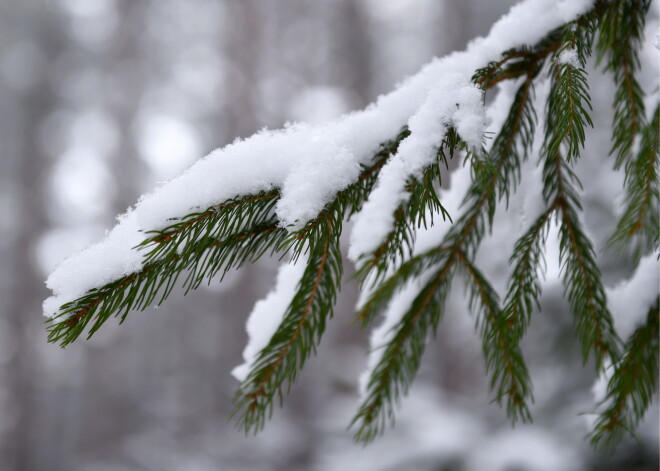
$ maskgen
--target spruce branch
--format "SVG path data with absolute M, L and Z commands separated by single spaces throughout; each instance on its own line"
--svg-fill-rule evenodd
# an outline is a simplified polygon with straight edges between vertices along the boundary
M 462 205 L 466 208 L 446 236 L 444 244 L 460 247 L 470 258 L 474 256 L 485 233 L 492 225 L 498 199 L 504 197 L 508 201 L 510 195 L 515 189 L 520 177 L 520 165 L 527 157 L 532 145 L 536 122 L 536 115 L 533 105 L 533 81 L 541 65 L 537 63 L 534 69 L 529 71 L 525 81 L 519 87 L 508 115 L 492 146 L 488 156 L 493 166 L 494 170 L 485 181 L 475 181 L 470 187 Z
M 658 297 L 648 312 L 645 324 L 637 329 L 625 344 L 621 358 L 613 366 L 614 370 L 607 387 L 607 394 L 602 403 L 606 405 L 606 409 L 600 413 L 593 430 L 590 435 L 591 442 L 595 447 L 612 448 L 618 444 L 626 433 L 632 434 L 650 406 L 657 389 L 658 381 L 658 361 L 660 341 L 658 325 L 660 314 L 660 297 Z
M 516 47 L 474 73 L 473 80 L 484 92 L 504 81 L 516 79 L 520 84 L 508 114 L 489 151 L 470 149 L 463 159 L 472 166 L 472 181 L 455 222 L 436 246 L 414 256 L 416 231 L 435 225 L 434 216 L 449 217 L 437 194 L 442 167 L 456 150 L 468 150 L 451 127 L 438 150 L 437 161 L 408 183 L 409 199 L 396 210 L 394 227 L 379 248 L 361 259 L 356 277 L 372 281 L 373 289 L 358 315 L 365 326 L 389 306 L 393 326 L 374 347 L 375 366 L 370 371 L 364 399 L 352 423 L 357 441 L 370 442 L 392 422 L 399 399 L 406 394 L 418 370 L 428 337 L 436 332 L 456 273 L 463 277 L 482 342 L 486 369 L 495 398 L 514 421 L 531 421 L 532 385 L 520 346 L 534 310 L 539 309 L 545 244 L 552 221 L 558 223 L 561 274 L 585 361 L 592 355 L 599 371 L 609 357 L 615 368 L 608 390 L 608 408 L 601 416 L 591 437 L 594 445 L 617 442 L 624 430 L 633 430 L 648 408 L 657 385 L 658 304 L 648 313 L 647 324 L 636 331 L 619 355 L 619 340 L 614 330 L 593 245 L 580 221 L 579 181 L 572 168 L 584 147 L 586 127 L 593 126 L 585 65 L 597 33 L 597 53 L 615 80 L 613 149 L 616 169 L 625 165 L 625 208 L 610 241 L 614 246 L 632 246 L 640 253 L 659 244 L 658 206 L 658 107 L 650 123 L 646 123 L 642 91 L 634 75 L 639 67 L 638 51 L 650 0 L 598 1 L 588 13 L 554 30 L 536 44 Z M 342 276 L 342 257 L 339 243 L 343 222 L 362 207 L 375 186 L 379 171 L 410 132 L 404 127 L 395 138 L 382 144 L 369 165 L 365 165 L 357 181 L 341 191 L 304 228 L 291 232 L 281 227 L 274 210 L 281 194 L 279 189 L 238 196 L 210 208 L 173 220 L 167 228 L 145 234 L 145 240 L 135 248 L 143 253 L 143 268 L 86 293 L 63 307 L 49 325 L 49 341 L 67 345 L 87 330 L 90 337 L 112 315 L 125 319 L 129 311 L 164 302 L 181 276 L 186 292 L 268 253 L 289 254 L 294 262 L 307 264 L 296 290 L 274 335 L 253 361 L 234 398 L 240 426 L 248 433 L 262 429 L 276 402 L 292 387 L 308 358 L 315 353 L 333 311 Z M 522 164 L 530 155 L 537 124 L 533 85 L 540 72 L 549 70 L 551 82 L 542 152 L 544 210 L 516 243 L 509 261 L 514 268 L 503 302 L 474 261 L 484 238 L 491 229 L 499 202 L 508 201 L 520 182 Z M 405 289 L 413 301 L 396 297 Z M 639 135 L 639 151 L 633 156 L 633 144 Z
M 622 249 L 632 246 L 632 251 L 636 258 L 653 247 L 657 248 L 660 241 L 660 222 L 658 216 L 660 209 L 659 170 L 660 160 L 660 140 L 658 130 L 660 126 L 660 107 L 656 106 L 651 122 L 644 126 L 641 134 L 640 147 L 636 158 L 626 163 L 625 194 L 625 207 L 614 232 L 609 240 L 609 245 Z
M 308 357 L 315 352 L 325 330 L 327 320 L 332 317 L 336 296 L 341 283 L 342 267 L 342 258 L 339 242 L 344 217 L 358 211 L 374 185 L 379 171 L 390 156 L 395 153 L 400 142 L 410 134 L 404 127 L 395 139 L 383 144 L 374 157 L 372 166 L 364 169 L 357 181 L 337 194 L 334 200 L 315 218 L 307 223 L 303 228 L 288 235 L 280 246 L 292 251 L 292 262 L 302 263 L 298 258 L 307 253 L 306 268 L 281 323 L 267 346 L 262 349 L 250 370 L 247 377 L 240 385 L 235 395 L 235 414 L 239 416 L 238 425 L 247 433 L 261 430 L 272 413 L 275 397 L 282 399 L 284 392 L 290 389 Z
M 434 253 L 442 259 L 440 266 L 431 276 L 400 320 L 387 336 L 387 343 L 376 347 L 383 350 L 377 365 L 370 373 L 367 385 L 366 396 L 350 424 L 357 426 L 353 437 L 358 441 L 367 443 L 383 432 L 388 423 L 392 424 L 394 420 L 394 412 L 402 394 L 405 395 L 420 365 L 429 331 L 437 328 L 454 274 L 457 257 L 455 252 L 443 252 Z
M 597 370 L 602 369 L 605 358 L 619 358 L 619 339 L 614 329 L 611 315 L 607 307 L 606 297 L 592 242 L 584 232 L 578 215 L 581 205 L 575 185 L 580 185 L 579 180 L 561 154 L 557 153 L 553 156 L 548 155 L 544 167 L 544 195 L 547 201 L 552 200 L 551 208 L 556 208 L 558 218 L 561 222 L 559 228 L 560 261 L 565 292 L 575 317 L 575 329 L 582 346 L 583 361 L 586 361 L 590 354 L 594 355 Z
M 81 297 L 61 307 L 59 313 L 48 322 L 49 341 L 65 346 L 74 341 L 89 326 L 88 339 L 112 316 L 121 316 L 122 323 L 131 309 L 144 310 L 153 303 L 161 304 L 169 295 L 182 273 L 188 273 L 183 285 L 187 292 L 198 287 L 205 279 L 209 281 L 220 272 L 224 276 L 230 268 L 239 268 L 247 261 L 254 261 L 267 252 L 275 252 L 283 241 L 286 232 L 278 228 L 273 210 L 279 192 L 262 193 L 234 199 L 210 208 L 203 212 L 190 214 L 160 231 L 155 231 L 135 249 L 144 251 L 143 268 L 137 272 L 128 274 L 99 288 L 91 290 Z
M 488 224 L 492 223 L 498 193 L 509 197 L 510 189 L 520 177 L 520 164 L 527 156 L 532 144 L 537 119 L 533 104 L 533 81 L 540 70 L 544 61 L 554 48 L 545 46 L 539 51 L 512 53 L 512 57 L 526 57 L 526 79 L 519 89 L 507 119 L 485 159 L 480 159 L 472 152 L 467 152 L 466 161 L 471 160 L 476 184 L 472 186 L 464 204 L 472 202 L 472 207 L 463 214 L 464 221 L 453 227 L 467 225 L 470 229 L 465 233 L 472 233 L 472 226 L 476 225 L 478 236 L 473 245 L 478 246 L 478 241 L 483 237 L 485 223 L 481 218 L 483 205 L 488 205 Z M 410 199 L 396 210 L 394 227 L 380 246 L 372 253 L 365 256 L 356 273 L 356 277 L 364 282 L 372 272 L 377 274 L 371 280 L 374 285 L 380 282 L 393 262 L 403 259 L 411 253 L 414 242 L 415 227 L 426 226 L 426 215 L 440 212 L 444 218 L 451 218 L 437 198 L 433 185 L 434 178 L 440 183 L 440 163 L 447 164 L 447 157 L 452 158 L 456 149 L 466 147 L 451 127 L 438 150 L 438 161 L 426 169 L 421 182 L 412 181 L 408 189 L 412 194 Z M 495 81 L 487 82 L 485 78 L 490 72 L 484 68 L 473 76 L 473 81 L 485 88 L 495 86 Z M 515 182 L 512 186 L 509 177 Z
M 589 113 L 591 107 L 584 67 L 588 53 L 592 33 L 589 23 L 577 21 L 565 26 L 553 56 L 555 60 L 551 68 L 552 84 L 548 100 L 548 106 L 544 152 L 557 156 L 563 143 L 566 143 L 568 160 L 578 157 L 585 140 L 585 125 L 593 126 Z M 514 267 L 506 299 L 503 317 L 507 320 L 510 326 L 511 343 L 517 345 L 525 331 L 535 307 L 538 308 L 541 289 L 537 271 L 544 265 L 543 250 L 550 220 L 558 208 L 556 200 L 517 242 L 510 262 Z M 560 182 L 554 179 L 545 185 L 546 201 L 555 190 Z M 573 61 L 563 59 L 565 54 L 575 54 Z M 522 362 L 521 372 L 527 373 Z
M 409 257 L 413 249 L 416 229 L 422 227 L 426 228 L 434 225 L 434 215 L 441 215 L 443 220 L 452 218 L 442 205 L 438 197 L 436 188 L 441 185 L 441 174 L 443 164 L 447 169 L 448 159 L 452 159 L 456 150 L 462 143 L 455 130 L 451 127 L 436 153 L 437 158 L 435 163 L 426 168 L 420 180 L 413 177 L 407 186 L 407 190 L 410 194 L 409 199 L 398 207 L 395 213 L 394 226 L 385 239 L 376 250 L 369 254 L 363 255 L 356 271 L 355 278 L 363 282 L 372 274 L 376 274 L 370 278 L 371 285 L 379 283 L 392 266 Z
M 337 198 L 341 199 L 346 207 L 346 219 L 359 211 L 376 183 L 379 172 L 392 155 L 396 154 L 400 143 L 411 134 L 407 126 L 404 126 L 394 138 L 385 142 L 380 144 L 379 149 L 372 158 L 372 164 L 369 166 L 364 166 L 357 182 L 354 183 L 337 195 Z
M 163 258 L 151 261 L 139 271 L 122 277 L 100 288 L 91 290 L 83 296 L 62 306 L 59 314 L 48 321 L 48 342 L 58 343 L 63 347 L 73 342 L 89 327 L 87 338 L 91 337 L 111 316 L 120 317 L 120 323 L 124 321 L 131 310 L 143 310 L 155 303 L 159 305 L 168 297 L 182 273 L 189 273 L 183 285 L 186 290 L 197 288 L 204 279 L 210 279 L 220 272 L 226 273 L 230 268 L 238 268 L 246 262 L 255 260 L 268 251 L 274 252 L 285 239 L 286 231 L 278 227 L 275 218 L 269 221 L 220 240 L 208 238 L 203 238 L 192 244 L 182 253 L 171 252 Z
M 579 157 L 580 151 L 584 146 L 585 134 L 585 126 L 594 127 L 590 115 L 592 108 L 588 91 L 587 74 L 584 69 L 589 50 L 591 32 L 587 26 L 579 28 L 575 22 L 564 27 L 566 31 L 561 45 L 555 53 L 555 59 L 552 69 L 552 85 L 548 99 L 546 152 L 551 155 L 560 152 L 562 143 L 566 145 L 565 155 L 567 160 Z
M 425 342 L 431 328 L 435 331 L 439 322 L 446 295 L 451 283 L 459 257 L 473 257 L 487 228 L 491 224 L 499 194 L 508 196 L 509 187 L 501 184 L 502 174 L 510 182 L 516 178 L 521 160 L 525 158 L 532 142 L 536 117 L 531 102 L 533 79 L 539 69 L 533 69 L 520 87 L 505 123 L 495 140 L 489 158 L 494 160 L 495 171 L 485 182 L 474 181 L 464 201 L 464 206 L 470 205 L 452 227 L 439 246 L 407 260 L 390 276 L 377 286 L 359 312 L 359 317 L 364 325 L 368 324 L 412 279 L 430 275 L 430 279 L 394 330 L 393 338 L 387 345 L 377 365 L 372 371 L 368 380 L 367 395 L 351 424 L 356 426 L 355 439 L 361 441 L 368 442 L 384 431 L 385 425 L 393 420 L 394 409 L 401 393 L 405 393 L 419 366 Z M 516 389 L 510 389 L 512 396 L 518 397 L 520 391 Z M 520 417 L 525 417 L 525 407 L 519 407 Z M 529 387 L 519 389 L 529 392 Z
M 514 267 L 509 284 L 505 300 L 503 313 L 512 335 L 521 339 L 531 319 L 533 312 L 540 309 L 540 303 L 541 287 L 538 275 L 539 271 L 543 271 L 545 267 L 545 261 L 543 252 L 551 220 L 556 208 L 550 208 L 540 215 L 523 236 L 518 239 L 515 245 L 513 253 L 508 262 Z
M 246 432 L 256 432 L 261 429 L 272 412 L 275 397 L 282 398 L 284 390 L 288 390 L 295 381 L 307 358 L 314 352 L 325 330 L 327 320 L 331 317 L 342 275 L 342 259 L 339 244 L 343 215 L 341 204 L 337 201 L 294 236 L 294 260 L 304 251 L 308 252 L 307 266 L 299 283 L 295 294 L 285 313 L 282 321 L 267 346 L 263 348 L 250 368 L 248 376 L 240 385 L 235 397 L 236 412 L 240 413 L 239 424 Z
M 606 354 L 615 359 L 618 354 L 618 341 L 607 306 L 605 293 L 592 242 L 582 229 L 577 213 L 582 209 L 576 186 L 580 186 L 579 180 L 570 167 L 571 158 L 577 158 L 584 143 L 584 124 L 593 125 L 587 110 L 591 108 L 585 71 L 569 63 L 555 63 L 551 90 L 548 99 L 545 139 L 542 152 L 546 157 L 544 168 L 544 185 L 543 192 L 546 202 L 552 201 L 550 209 L 556 209 L 561 222 L 559 227 L 560 243 L 560 255 L 564 285 L 576 319 L 576 331 L 582 344 L 584 362 L 588 357 L 590 352 L 594 352 L 597 369 L 601 369 Z M 574 50 L 580 65 L 584 65 L 590 33 L 589 29 L 585 27 L 586 32 L 582 34 L 580 28 L 569 25 L 561 51 Z M 562 157 L 562 144 L 565 144 L 566 158 Z
M 189 214 L 160 231 L 152 231 L 145 233 L 150 236 L 136 247 L 145 251 L 144 259 L 146 264 L 176 253 L 182 254 L 194 247 L 194 244 L 204 239 L 213 239 L 218 240 L 230 234 L 237 233 L 246 228 L 257 225 L 266 220 L 273 218 L 275 205 L 279 196 L 279 191 L 275 190 L 232 199 L 210 208 L 203 212 Z
M 144 252 L 142 270 L 121 277 L 98 288 L 92 289 L 79 298 L 63 305 L 55 316 L 48 320 L 48 341 L 65 346 L 75 341 L 89 325 L 88 339 L 111 317 L 120 317 L 122 323 L 131 310 L 144 310 L 155 302 L 159 305 L 168 297 L 182 273 L 188 272 L 183 286 L 186 292 L 197 288 L 206 279 L 209 283 L 219 272 L 223 276 L 232 268 L 238 269 L 246 262 L 254 262 L 266 253 L 286 252 L 293 244 L 291 237 L 280 227 L 273 211 L 281 193 L 276 189 L 271 191 L 229 199 L 202 212 L 191 213 L 177 220 L 162 230 L 148 232 L 144 241 L 133 249 Z M 409 132 L 404 127 L 393 140 L 383 143 L 372 159 L 372 165 L 364 168 L 357 181 L 337 196 L 347 215 L 357 211 L 371 190 L 383 165 Z
M 642 41 L 646 17 L 652 0 L 618 0 L 604 3 L 604 11 L 598 22 L 598 36 L 596 44 L 598 63 L 605 62 L 605 69 L 613 74 L 616 90 L 613 103 L 614 113 L 611 155 L 616 153 L 615 168 L 619 168 L 629 160 L 635 137 L 644 125 L 645 115 L 643 97 L 644 93 L 635 75 L 640 66 L 638 52 Z
M 497 390 L 497 398 L 499 403 L 510 389 L 506 389 L 507 380 L 511 383 L 516 379 L 517 394 L 508 394 L 508 408 L 510 415 L 517 410 L 511 406 L 519 406 L 528 415 L 520 414 L 523 421 L 531 419 L 525 401 L 533 399 L 531 384 L 528 371 L 519 349 L 519 345 L 535 310 L 540 310 L 541 285 L 538 273 L 545 268 L 544 247 L 555 208 L 548 208 L 516 242 L 513 253 L 508 262 L 514 267 L 509 283 L 501 315 L 500 335 L 504 338 L 503 342 L 509 346 L 508 351 L 515 352 L 514 358 L 517 368 L 513 368 L 503 361 L 493 362 L 493 388 Z M 516 376 L 511 375 L 515 370 Z
M 516 321 L 500 309 L 499 297 L 486 278 L 472 262 L 460 251 L 456 254 L 465 275 L 466 284 L 469 290 L 469 309 L 477 314 L 477 325 L 481 334 L 487 372 L 491 374 L 491 389 L 496 391 L 496 401 L 500 404 L 506 401 L 506 409 L 508 415 L 514 423 L 518 420 L 525 422 L 530 422 L 532 418 L 527 402 L 532 399 L 531 381 L 519 344 L 522 335 L 517 333 L 522 329 L 515 325 Z
M 518 267 L 518 290 L 510 292 L 505 313 L 500 313 L 491 297 L 481 305 L 491 314 L 489 329 L 481 328 L 486 350 L 494 338 L 509 347 L 501 357 L 486 355 L 488 368 L 493 371 L 492 385 L 497 387 L 497 399 L 501 402 L 506 391 L 508 406 L 513 418 L 530 419 L 526 401 L 531 395 L 528 373 L 518 345 L 540 293 L 536 270 L 542 259 L 541 245 L 545 242 L 549 221 L 554 214 L 560 214 L 565 224 L 562 233 L 562 253 L 566 287 L 574 312 L 590 312 L 592 326 L 578 315 L 576 327 L 587 352 L 594 350 L 599 368 L 604 354 L 616 356 L 617 339 L 613 329 L 591 243 L 582 231 L 575 210 L 581 208 L 577 194 L 564 179 L 566 172 L 571 180 L 575 177 L 570 169 L 565 168 L 554 176 L 546 173 L 544 192 L 547 201 L 556 192 L 552 205 L 532 229 L 532 233 L 517 248 L 521 263 Z M 435 273 L 449 273 L 460 253 L 470 268 L 477 269 L 470 261 L 474 256 L 486 231 L 492 224 L 497 201 L 501 197 L 508 199 L 520 178 L 520 166 L 531 148 L 537 119 L 531 98 L 534 80 L 549 55 L 557 55 L 568 48 L 575 48 L 582 67 L 586 59 L 588 46 L 591 42 L 590 16 L 586 15 L 574 23 L 554 32 L 535 51 L 526 49 L 505 52 L 503 59 L 477 72 L 472 80 L 486 89 L 496 83 L 499 78 L 519 77 L 514 67 L 524 65 L 526 78 L 517 93 L 509 114 L 491 149 L 489 157 L 497 172 L 484 182 L 474 182 L 463 204 L 467 207 L 438 248 L 404 262 L 397 272 L 379 285 L 359 312 L 363 323 L 368 323 L 411 279 L 429 271 L 439 260 L 447 271 L 440 270 Z M 545 149 L 551 148 L 558 157 L 560 145 L 567 141 L 570 157 L 577 157 L 584 144 L 584 126 L 593 125 L 589 113 L 591 109 L 585 70 L 566 63 L 555 64 Z M 356 438 L 367 441 L 380 431 L 393 412 L 393 398 L 398 399 L 398 391 L 406 389 L 407 381 L 416 371 L 418 359 L 409 362 L 405 377 L 401 376 L 402 364 L 386 353 L 389 364 L 382 359 L 372 374 L 369 383 L 369 396 L 352 423 L 359 423 Z M 407 326 L 396 331 L 399 343 L 419 337 L 422 333 Z M 398 373 L 391 376 L 382 375 L 388 366 Z M 508 322 L 512 329 L 505 334 L 501 327 Z M 430 324 L 420 322 L 421 330 L 425 332 Z M 468 271 L 475 282 L 478 271 Z M 587 288 L 586 295 L 580 292 L 578 286 Z M 510 63 L 507 71 L 502 71 L 502 65 Z M 415 334 L 405 339 L 406 332 Z M 414 315 L 403 319 L 416 320 Z M 598 14 L 605 10 L 600 5 Z
M 509 50 L 502 53 L 502 58 L 498 61 L 492 61 L 484 67 L 477 69 L 472 77 L 473 82 L 484 90 L 490 89 L 493 85 L 502 81 L 516 78 L 522 75 L 526 75 L 529 69 L 529 60 L 534 58 L 532 49 L 524 46 L 522 47 Z M 509 62 L 513 62 L 513 65 L 506 68 L 502 68 Z

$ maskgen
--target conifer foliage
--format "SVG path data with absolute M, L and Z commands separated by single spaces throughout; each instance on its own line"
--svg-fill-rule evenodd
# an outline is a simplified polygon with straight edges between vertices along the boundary
M 587 62 L 592 54 L 614 82 L 612 160 L 602 162 L 625 174 L 623 212 L 610 237 L 610 246 L 638 257 L 659 250 L 658 132 L 660 107 L 647 116 L 643 91 L 636 78 L 639 46 L 651 0 L 597 1 L 587 12 L 548 33 L 542 40 L 502 52 L 501 58 L 475 71 L 471 82 L 484 94 L 505 81 L 516 83 L 518 88 L 503 124 L 488 146 L 474 147 L 450 123 L 430 165 L 408 179 L 405 190 L 408 196 L 396 209 L 390 231 L 374 251 L 359 256 L 356 277 L 366 294 L 357 314 L 365 328 L 411 285 L 418 288 L 386 334 L 367 376 L 362 402 L 352 423 L 357 441 L 369 442 L 393 420 L 398 400 L 407 392 L 420 365 L 427 338 L 438 329 L 450 288 L 457 283 L 465 285 L 481 337 L 486 369 L 495 399 L 514 421 L 531 421 L 532 385 L 520 344 L 534 313 L 540 310 L 545 245 L 552 225 L 558 228 L 562 280 L 585 362 L 592 358 L 598 372 L 610 371 L 607 396 L 590 438 L 595 445 L 615 445 L 627 430 L 632 433 L 652 402 L 658 382 L 658 300 L 649 309 L 644 322 L 628 340 L 617 337 L 593 243 L 585 229 L 579 179 L 572 167 L 583 156 L 586 129 L 593 126 Z M 275 404 L 295 382 L 302 367 L 318 345 L 331 316 L 342 277 L 341 232 L 346 219 L 359 212 L 377 184 L 381 170 L 395 155 L 411 131 L 405 127 L 382 145 L 354 182 L 343 189 L 313 218 L 299 228 L 283 227 L 275 212 L 282 194 L 279 188 L 236 197 L 169 222 L 167 227 L 148 233 L 136 248 L 144 258 L 140 269 L 106 283 L 63 305 L 48 324 L 49 341 L 65 346 L 84 334 L 91 336 L 113 315 L 123 321 L 129 312 L 164 302 L 179 280 L 186 292 L 268 254 L 289 259 L 306 265 L 279 326 L 254 359 L 236 394 L 236 415 L 246 432 L 262 429 Z M 544 211 L 527 225 L 510 256 L 511 276 L 501 297 L 476 262 L 477 251 L 492 227 L 500 200 L 508 201 L 520 182 L 522 164 L 532 157 L 535 136 L 543 136 L 537 163 L 542 169 Z M 472 181 L 458 214 L 449 214 L 438 195 L 443 169 L 450 159 L 462 158 L 472 171 Z M 417 231 L 440 223 L 451 225 L 441 240 L 425 252 L 413 253 Z M 545 109 L 536 109 L 535 85 L 548 78 L 551 84 Z

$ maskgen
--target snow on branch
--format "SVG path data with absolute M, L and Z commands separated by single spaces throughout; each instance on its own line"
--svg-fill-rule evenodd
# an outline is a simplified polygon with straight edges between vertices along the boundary
M 487 37 L 474 40 L 465 51 L 434 60 L 388 95 L 381 96 L 376 103 L 362 111 L 349 114 L 333 122 L 318 126 L 293 124 L 279 131 L 264 130 L 245 140 L 240 140 L 210 153 L 180 176 L 141 198 L 133 209 L 119 219 L 116 227 L 99 243 L 71 257 L 57 267 L 47 280 L 47 285 L 54 293 L 44 304 L 44 315 L 51 317 L 57 315 L 59 307 L 80 297 L 90 290 L 142 269 L 141 254 L 133 248 L 146 238 L 145 231 L 163 229 L 172 218 L 180 218 L 194 211 L 203 210 L 231 198 L 279 188 L 282 194 L 276 210 L 280 224 L 287 229 L 298 229 L 315 216 L 339 192 L 357 179 L 362 165 L 366 164 L 381 143 L 396 135 L 400 128 L 417 113 L 430 106 L 442 93 L 437 84 L 457 83 L 456 78 L 449 82 L 449 77 L 463 77 L 467 80 L 476 69 L 499 58 L 501 52 L 514 47 L 537 42 L 551 30 L 587 11 L 592 5 L 592 0 L 557 1 L 549 0 L 528 0 L 516 6 L 495 24 Z M 465 140 L 479 139 L 479 110 L 476 116 L 455 117 L 464 125 Z M 413 135 L 409 145 L 414 149 L 414 142 L 429 142 L 425 135 Z M 362 251 L 357 247 L 353 253 Z
M 274 289 L 263 299 L 256 303 L 247 321 L 246 328 L 249 340 L 243 352 L 244 363 L 234 368 L 231 374 L 240 382 L 245 380 L 260 351 L 267 345 L 280 324 L 288 306 L 295 294 L 297 285 L 302 277 L 305 267 L 305 263 L 285 263 L 280 267 Z
M 612 240 L 626 248 L 641 230 L 644 244 L 657 247 L 657 210 L 658 108 L 649 123 L 638 112 L 639 126 L 628 126 L 620 110 L 643 99 L 630 66 L 650 2 L 643 0 L 609 2 L 590 0 L 525 0 L 496 23 L 487 37 L 474 39 L 465 50 L 433 61 L 371 106 L 322 125 L 290 124 L 277 131 L 265 130 L 210 153 L 180 176 L 139 199 L 103 241 L 61 263 L 46 281 L 54 294 L 44 302 L 44 313 L 50 317 L 49 340 L 66 346 L 87 330 L 90 336 L 109 318 L 165 300 L 182 274 L 186 291 L 264 255 L 277 253 L 292 260 L 281 267 L 274 290 L 256 305 L 246 324 L 249 337 L 242 364 L 232 371 L 240 383 L 235 400 L 245 432 L 261 429 L 275 404 L 293 384 L 307 359 L 315 352 L 333 311 L 343 272 L 340 239 L 346 218 L 356 216 L 348 251 L 363 284 L 358 314 L 365 326 L 383 312 L 383 323 L 373 331 L 367 370 L 361 379 L 362 403 L 354 420 L 356 439 L 367 442 L 382 432 L 418 371 L 428 337 L 436 332 L 456 277 L 463 282 L 481 339 L 487 375 L 496 398 L 514 422 L 531 420 L 532 383 L 519 345 L 546 288 L 555 281 L 541 279 L 545 271 L 562 280 L 585 360 L 593 355 L 598 373 L 613 370 L 606 394 L 613 405 L 596 424 L 596 438 L 622 423 L 635 425 L 647 410 L 657 381 L 657 368 L 649 368 L 648 352 L 657 352 L 657 307 L 657 261 L 653 255 L 644 257 L 631 282 L 606 291 L 599 267 L 599 252 L 587 226 L 582 203 L 590 199 L 613 200 L 613 175 L 601 176 L 603 161 L 579 158 L 586 145 L 586 129 L 594 126 L 585 64 L 597 34 L 601 54 L 610 54 L 606 69 L 614 72 L 618 92 L 614 99 L 616 157 L 611 174 L 625 168 L 625 209 Z M 634 322 L 647 320 L 621 349 L 618 333 L 629 334 L 621 313 L 631 308 L 628 299 L 636 299 Z M 440 188 L 441 166 L 462 150 L 464 165 L 451 173 L 451 185 Z M 613 21 L 620 9 L 634 9 L 634 29 Z M 545 254 L 553 251 L 553 240 L 559 265 L 546 271 Z M 630 368 L 642 368 L 646 375 L 631 384 Z M 498 94 L 487 103 L 484 93 L 495 86 Z M 630 150 L 635 139 L 641 143 L 636 158 Z M 500 217 L 501 213 L 522 214 L 522 219 Z

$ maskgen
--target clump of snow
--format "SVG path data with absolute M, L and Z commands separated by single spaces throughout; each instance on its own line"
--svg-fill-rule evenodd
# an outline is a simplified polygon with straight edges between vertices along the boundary
M 457 108 L 454 112 L 451 121 L 460 136 L 467 144 L 470 148 L 479 149 L 481 146 L 486 125 L 485 110 L 483 103 L 483 92 L 475 85 L 470 83 L 461 87 L 457 93 Z
M 56 294 L 43 302 L 44 313 L 48 318 L 56 315 L 61 305 L 83 295 L 86 291 L 110 282 L 126 275 L 140 270 L 142 266 L 142 254 L 136 250 L 129 250 L 143 240 L 143 236 L 139 231 L 135 212 L 130 211 L 118 218 L 118 223 L 106 236 L 102 241 L 80 252 L 76 256 L 64 260 L 48 278 L 45 284 Z
M 565 64 L 575 68 L 580 68 L 581 66 L 578 55 L 576 50 L 571 48 L 565 48 L 559 55 L 556 59 L 556 62 L 560 64 Z
M 345 188 L 355 181 L 359 176 L 361 169 L 353 154 L 349 145 L 345 140 L 337 139 L 329 140 L 323 132 L 319 132 L 308 145 L 306 157 L 299 160 L 291 169 L 282 186 L 282 196 L 276 205 L 276 211 L 281 221 L 286 221 L 292 229 L 300 229 L 308 221 L 314 218 L 334 197 L 338 188 Z
M 514 7 L 494 25 L 489 35 L 472 41 L 466 51 L 434 60 L 388 95 L 381 96 L 375 104 L 362 111 L 350 114 L 324 125 L 292 124 L 279 131 L 262 131 L 245 140 L 239 140 L 206 156 L 181 175 L 140 199 L 134 209 L 121 219 L 109 236 L 98 244 L 72 257 L 57 267 L 47 282 L 55 295 L 44 303 L 45 314 L 52 315 L 57 306 L 80 297 L 89 288 L 101 286 L 111 280 L 141 269 L 141 254 L 133 249 L 144 237 L 144 231 L 164 228 L 170 220 L 219 203 L 229 198 L 280 188 L 283 193 L 276 210 L 281 226 L 293 229 L 299 228 L 316 215 L 333 196 L 358 178 L 360 165 L 368 164 L 380 143 L 392 138 L 408 122 L 413 134 L 402 144 L 401 153 L 383 172 L 375 194 L 366 205 L 351 252 L 354 258 L 370 249 L 363 231 L 369 229 L 369 238 L 374 239 L 386 233 L 392 212 L 405 196 L 401 190 L 407 176 L 421 172 L 444 134 L 447 125 L 454 125 L 465 140 L 475 146 L 480 144 L 483 127 L 483 109 L 477 106 L 478 90 L 470 84 L 470 78 L 476 69 L 498 59 L 502 51 L 525 44 L 533 44 L 555 28 L 585 11 L 594 2 L 585 0 L 559 3 L 552 0 L 527 0 Z
M 561 0 L 557 2 L 557 8 L 559 12 L 562 16 L 566 22 L 572 21 L 574 19 L 579 15 L 586 12 L 593 4 L 593 0 Z
M 288 306 L 295 294 L 297 286 L 304 272 L 306 265 L 305 260 L 299 259 L 296 264 L 291 263 L 283 264 L 279 270 L 275 287 L 265 298 L 256 303 L 247 321 L 246 328 L 249 338 L 248 342 L 243 352 L 244 363 L 234 368 L 231 374 L 239 381 L 244 381 L 259 353 L 269 342 L 282 320 Z
M 593 6 L 594 0 L 563 0 L 559 2 L 542 0 L 528 0 L 513 6 L 508 14 L 504 16 L 494 24 L 488 36 L 474 40 L 467 50 L 473 49 L 475 43 L 489 52 L 499 54 L 503 51 L 522 44 L 533 44 L 540 40 L 551 30 L 573 20 Z
M 432 88 L 425 102 L 409 120 L 408 125 L 410 135 L 401 142 L 397 153 L 381 170 L 376 187 L 357 216 L 352 234 L 349 255 L 356 262 L 361 255 L 375 250 L 393 226 L 395 209 L 411 195 L 404 189 L 409 178 L 419 178 L 425 168 L 432 164 L 436 158 L 436 151 L 446 134 L 448 126 L 454 125 L 460 136 L 472 147 L 480 147 L 485 125 L 485 113 L 482 101 L 482 92 L 470 82 L 469 76 L 457 73 L 447 75 Z

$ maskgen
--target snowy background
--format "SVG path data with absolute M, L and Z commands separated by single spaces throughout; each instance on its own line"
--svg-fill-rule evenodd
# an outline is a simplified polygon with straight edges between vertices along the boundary
M 278 128 L 288 121 L 322 122 L 367 105 L 434 57 L 465 47 L 468 39 L 485 33 L 513 1 L 367 0 L 141 0 L 0 0 L 0 401 L 0 469 L 9 471 L 222 470 L 334 470 L 514 471 L 655 470 L 658 462 L 657 407 L 640 430 L 640 442 L 626 441 L 615 456 L 594 454 L 583 439 L 587 431 L 584 413 L 593 409 L 593 367 L 582 368 L 559 285 L 545 299 L 543 316 L 537 316 L 524 346 L 536 388 L 535 425 L 511 429 L 503 411 L 490 403 L 480 347 L 460 289 L 452 296 L 436 341 L 429 345 L 418 379 L 400 411 L 396 427 L 368 448 L 353 445 L 346 427 L 358 403 L 357 379 L 366 366 L 368 335 L 352 322 L 355 287 L 345 285 L 335 317 L 316 358 L 308 363 L 297 386 L 262 434 L 245 438 L 228 420 L 237 383 L 229 372 L 239 363 L 246 338 L 244 323 L 255 301 L 266 295 L 276 278 L 277 262 L 265 260 L 228 277 L 221 286 L 204 287 L 186 298 L 175 294 L 160 309 L 131 314 L 123 327 L 110 320 L 91 341 L 79 341 L 64 350 L 46 343 L 40 302 L 50 294 L 42 282 L 61 259 L 101 238 L 120 213 L 159 183 L 175 176 L 207 152 L 265 127 Z M 607 154 L 610 89 L 603 85 L 593 91 L 600 133 L 593 133 L 589 155 Z M 633 268 L 617 258 L 602 259 L 609 287 L 630 274 Z M 598 199 L 586 202 L 591 229 L 611 223 L 613 217 Z M 493 251 L 511 237 L 504 231 L 484 245 Z M 590 174 L 587 191 L 609 180 Z

